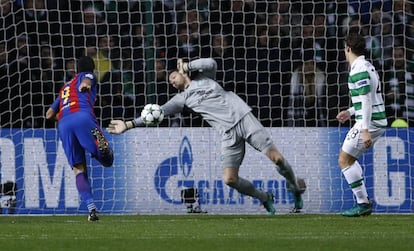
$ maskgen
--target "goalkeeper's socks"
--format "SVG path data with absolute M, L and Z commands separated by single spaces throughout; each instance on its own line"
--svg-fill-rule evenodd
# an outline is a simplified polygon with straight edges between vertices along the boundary
M 287 181 L 287 182 L 293 186 L 294 191 L 300 190 L 297 183 L 296 178 L 296 177 L 291 166 L 286 159 L 283 158 L 283 159 L 284 160 L 277 164 L 276 168 L 280 175 L 282 175 Z
M 368 195 L 367 192 L 362 173 L 363 172 L 361 167 L 357 160 L 350 166 L 349 166 L 342 170 L 342 172 L 349 185 L 353 192 L 356 198 L 358 204 L 365 203 L 369 203 Z
M 96 208 L 95 204 L 94 203 L 90 184 L 84 172 L 83 172 L 76 174 L 76 185 L 81 198 L 86 204 L 88 208 L 89 211 Z
M 262 203 L 266 201 L 267 201 L 268 198 L 267 193 L 264 192 L 259 190 L 249 181 L 240 177 L 239 176 L 237 182 L 233 185 L 231 186 L 235 189 L 240 193 L 246 195 L 259 199 Z

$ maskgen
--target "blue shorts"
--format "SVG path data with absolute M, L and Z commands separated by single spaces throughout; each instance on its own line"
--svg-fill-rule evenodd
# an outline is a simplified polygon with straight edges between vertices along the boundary
M 97 144 L 96 144 L 94 135 L 92 134 L 92 130 L 97 128 L 97 129 L 101 130 L 97 123 L 96 119 L 87 112 L 77 112 L 65 117 L 64 117 L 59 121 L 58 126 L 60 139 L 61 139 L 63 148 L 67 157 L 69 164 L 73 167 L 74 165 L 82 163 L 86 161 L 86 151 L 90 153 L 93 157 L 99 160 L 102 156 L 102 154 L 99 150 Z

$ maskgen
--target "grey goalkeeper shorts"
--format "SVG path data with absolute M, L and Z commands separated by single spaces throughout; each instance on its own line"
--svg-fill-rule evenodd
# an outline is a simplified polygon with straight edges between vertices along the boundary
M 246 142 L 258 151 L 265 153 L 274 146 L 274 144 L 270 134 L 263 126 L 254 115 L 250 112 L 243 117 L 233 128 L 226 132 L 222 135 L 221 150 L 221 160 L 223 168 L 231 167 L 234 168 L 239 168 L 242 163 L 245 153 Z

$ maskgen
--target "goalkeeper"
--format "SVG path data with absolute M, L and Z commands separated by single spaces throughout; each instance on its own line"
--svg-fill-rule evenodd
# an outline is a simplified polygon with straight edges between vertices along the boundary
M 96 77 L 94 73 L 94 61 L 89 57 L 81 57 L 77 63 L 78 74 L 74 78 L 63 85 L 57 97 L 54 102 L 48 110 L 46 114 L 46 119 L 57 119 L 58 123 L 59 135 L 67 158 L 76 176 L 76 185 L 81 198 L 86 204 L 89 212 L 88 221 L 95 221 L 99 220 L 96 207 L 93 198 L 91 190 L 91 186 L 88 180 L 86 162 L 85 150 L 91 153 L 103 166 L 108 167 L 112 165 L 114 160 L 113 156 L 113 152 L 99 127 L 93 110 L 94 106 L 97 89 Z
M 235 189 L 240 193 L 259 199 L 269 214 L 274 214 L 275 210 L 273 205 L 274 199 L 273 194 L 259 190 L 249 181 L 239 176 L 239 169 L 245 155 L 245 143 L 250 144 L 253 148 L 266 154 L 275 165 L 278 172 L 288 181 L 288 189 L 293 193 L 294 203 L 293 212 L 299 212 L 303 207 L 302 193 L 304 193 L 306 186 L 303 179 L 297 178 L 291 166 L 274 145 L 269 133 L 252 113 L 250 107 L 239 97 L 235 93 L 226 91 L 214 80 L 217 67 L 216 61 L 211 58 L 202 58 L 186 63 L 179 59 L 177 63 L 177 70 L 172 72 L 169 76 L 169 83 L 182 92 L 175 96 L 162 106 L 165 116 L 173 115 L 182 111 L 185 106 L 200 114 L 209 124 L 219 132 L 222 138 L 221 145 L 221 157 L 224 170 L 224 182 L 229 186 Z M 109 133 L 120 134 L 131 128 L 146 125 L 140 116 L 132 121 L 112 120 L 107 129 Z

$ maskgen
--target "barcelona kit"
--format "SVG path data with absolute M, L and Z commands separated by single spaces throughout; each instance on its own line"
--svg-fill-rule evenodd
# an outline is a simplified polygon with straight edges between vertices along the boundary
M 97 142 L 97 134 L 103 137 L 102 131 L 98 124 L 94 111 L 94 106 L 97 90 L 97 85 L 96 76 L 90 72 L 80 72 L 73 79 L 65 83 L 60 90 L 58 95 L 51 107 L 57 114 L 59 136 L 62 142 L 62 145 L 68 160 L 71 167 L 86 161 L 86 155 L 85 150 L 89 152 L 93 157 L 99 160 L 103 157 L 102 152 L 99 148 L 99 142 Z M 86 79 L 92 82 L 91 87 L 89 91 L 82 92 L 80 89 L 81 82 Z

